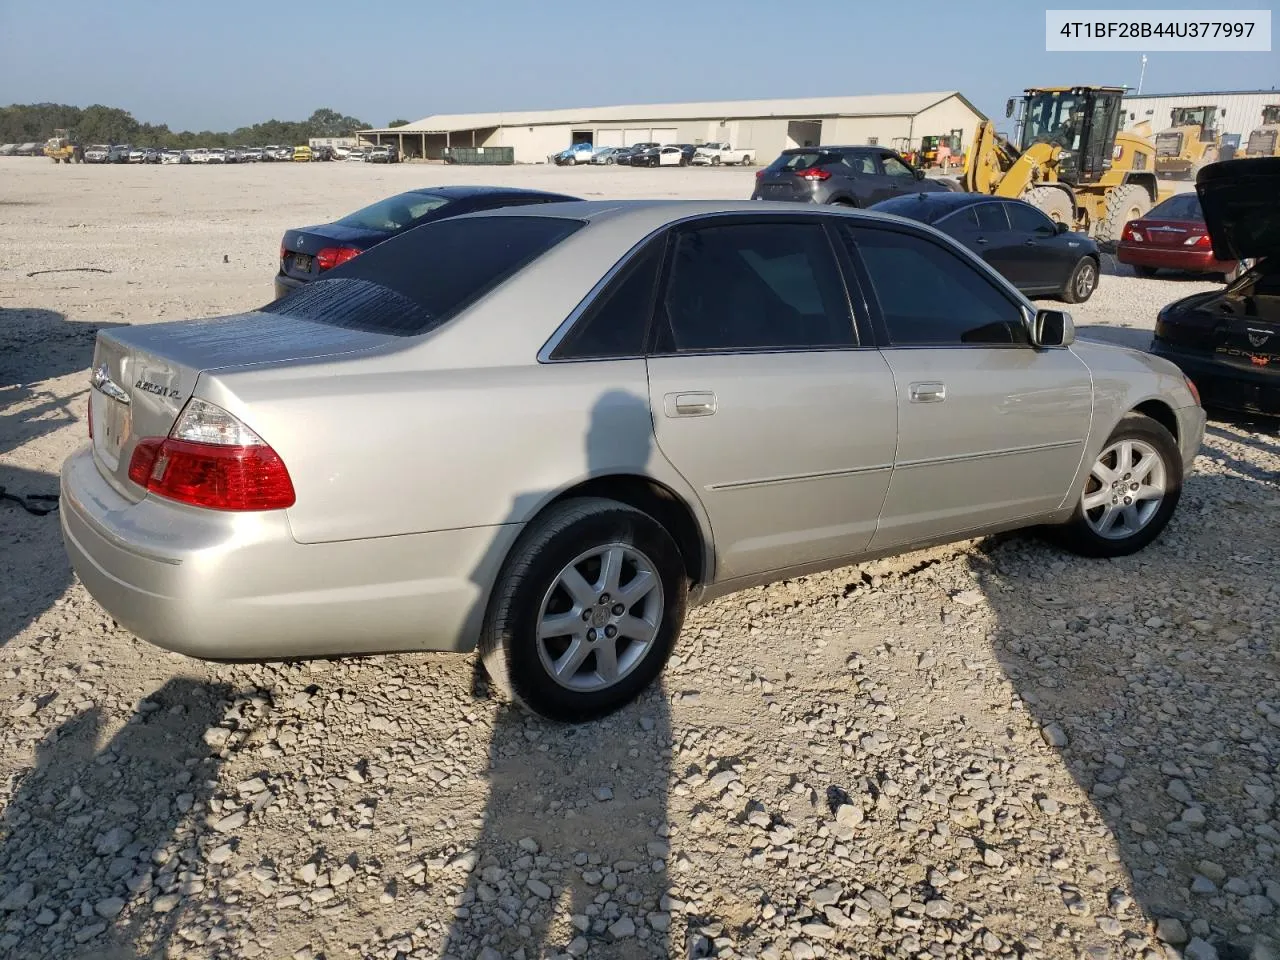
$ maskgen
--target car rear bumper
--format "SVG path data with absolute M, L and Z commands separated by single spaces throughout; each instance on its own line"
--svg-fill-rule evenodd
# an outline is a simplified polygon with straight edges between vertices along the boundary
M 1194 383 L 1205 406 L 1270 415 L 1280 415 L 1280 369 L 1246 367 L 1221 360 L 1214 355 L 1196 351 L 1179 350 L 1160 340 L 1153 340 L 1149 352 L 1177 365 Z
M 1218 261 L 1210 251 L 1181 250 L 1174 248 L 1163 248 L 1129 242 L 1122 242 L 1117 245 L 1116 255 L 1119 262 L 1133 265 L 1207 273 L 1227 273 L 1235 269 L 1236 263 L 1232 261 Z
M 307 281 L 285 275 L 278 272 L 274 279 L 275 298 L 279 299 L 304 285 Z
M 417 650 L 466 651 L 474 647 L 488 594 L 500 565 L 521 527 L 516 524 L 322 544 L 299 544 L 293 539 L 285 512 L 238 514 L 189 508 L 152 497 L 132 504 L 101 477 L 88 446 L 68 458 L 62 469 L 60 517 L 64 541 L 71 563 L 86 589 L 118 623 L 148 643 L 189 656 L 215 660 L 259 660 Z

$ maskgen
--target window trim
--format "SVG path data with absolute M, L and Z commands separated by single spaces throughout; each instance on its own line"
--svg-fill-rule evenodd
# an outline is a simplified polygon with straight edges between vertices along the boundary
M 877 348 L 881 350 L 928 350 L 1023 349 L 1039 351 L 1030 337 L 1035 310 L 1023 296 L 978 256 L 959 243 L 944 235 L 942 240 L 905 225 L 860 219 L 848 225 L 852 228 L 864 228 L 905 235 L 932 244 L 953 256 L 969 260 L 977 267 L 975 271 L 1017 310 L 1027 334 L 1028 343 L 976 343 L 898 344 L 892 342 L 873 282 L 855 242 L 854 250 L 846 251 L 855 273 L 858 284 L 869 292 L 865 305 L 871 315 Z
M 662 267 L 659 274 L 657 293 L 645 348 L 647 357 L 664 358 L 832 352 L 877 349 L 863 335 L 865 327 L 860 322 L 838 247 L 828 226 L 829 214 L 762 214 L 745 211 L 740 213 L 722 213 L 698 216 L 672 224 Z M 847 345 L 788 347 L 735 348 L 716 350 L 658 350 L 657 338 L 663 325 L 670 329 L 670 318 L 666 315 L 665 300 L 678 234 L 696 229 L 733 225 L 766 225 L 784 223 L 812 225 L 821 230 L 831 253 L 844 296 L 843 301 L 847 310 L 854 342 Z

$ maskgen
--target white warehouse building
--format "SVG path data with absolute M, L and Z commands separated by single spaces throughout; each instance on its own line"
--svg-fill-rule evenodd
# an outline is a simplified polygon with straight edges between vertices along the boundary
M 593 107 L 554 110 L 430 116 L 405 126 L 360 131 L 363 142 L 397 144 L 402 156 L 440 159 L 449 147 L 512 147 L 516 163 L 540 162 L 575 143 L 589 142 L 596 146 L 628 146 L 643 142 L 698 144 L 725 140 L 737 148 L 754 148 L 759 163 L 768 163 L 785 148 L 810 145 L 877 144 L 902 150 L 918 146 L 922 136 L 959 134 L 964 150 L 983 114 L 957 91 L 942 92 Z
M 1238 136 L 1241 144 L 1247 143 L 1251 131 L 1262 125 L 1262 111 L 1265 106 L 1280 104 L 1280 91 L 1274 90 L 1218 91 L 1125 96 L 1122 101 L 1122 127 L 1131 128 L 1145 121 L 1149 124 L 1153 134 L 1170 127 L 1172 109 L 1180 107 L 1212 106 L 1216 108 L 1217 129 L 1223 134 Z

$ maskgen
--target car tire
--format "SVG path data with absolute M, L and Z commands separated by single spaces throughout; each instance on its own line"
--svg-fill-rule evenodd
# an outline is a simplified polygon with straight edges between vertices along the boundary
M 1074 304 L 1082 303 L 1088 300 L 1097 288 L 1099 276 L 1099 264 L 1091 257 L 1086 256 L 1080 259 L 1073 270 L 1068 281 L 1061 294 L 1061 299 L 1067 303 Z
M 1144 278 L 1152 278 L 1156 276 L 1158 272 L 1158 268 L 1145 265 L 1136 265 L 1131 265 L 1136 276 Z
M 1072 515 L 1064 525 L 1053 530 L 1057 540 L 1070 551 L 1086 557 L 1107 558 L 1127 556 L 1145 548 L 1160 535 L 1171 517 L 1179 499 L 1183 480 L 1183 461 L 1176 441 L 1165 427 L 1145 415 L 1132 413 L 1124 416 L 1106 442 L 1085 480 Z M 1125 502 L 1124 498 L 1144 488 L 1150 495 Z M 1151 496 L 1158 488 L 1160 497 Z
M 1073 228 L 1075 221 L 1075 214 L 1070 197 L 1064 190 L 1051 186 L 1038 186 L 1026 191 L 1022 198 L 1028 203 L 1034 206 L 1055 222 L 1062 222 Z
M 547 719 L 578 723 L 612 713 L 638 696 L 661 673 L 682 626 L 687 603 L 688 580 L 679 548 L 667 530 L 649 515 L 620 502 L 598 498 L 574 498 L 551 507 L 528 526 L 511 551 L 496 582 L 479 641 L 479 657 L 496 688 L 509 699 Z M 562 635 L 544 629 L 552 622 L 566 630 Z M 609 573 L 603 558 L 608 555 L 613 562 Z M 565 583 L 576 583 L 576 598 Z M 556 667 L 566 672 L 557 679 Z
M 750 155 L 746 155 L 741 161 L 741 165 L 749 167 L 753 165 L 753 159 Z
M 711 165 L 716 166 L 720 165 L 722 159 L 718 156 L 713 156 L 711 159 Z

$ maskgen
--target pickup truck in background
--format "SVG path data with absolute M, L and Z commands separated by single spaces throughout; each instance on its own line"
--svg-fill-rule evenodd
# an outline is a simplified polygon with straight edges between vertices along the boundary
M 747 166 L 753 165 L 755 158 L 755 151 L 751 149 L 734 149 L 729 142 L 710 142 L 697 147 L 692 160 L 694 164 L 704 165 L 737 164 Z

